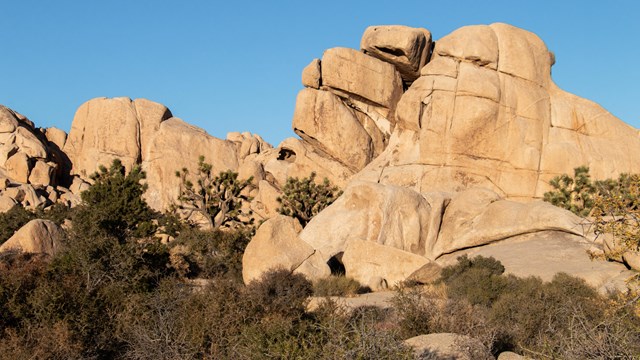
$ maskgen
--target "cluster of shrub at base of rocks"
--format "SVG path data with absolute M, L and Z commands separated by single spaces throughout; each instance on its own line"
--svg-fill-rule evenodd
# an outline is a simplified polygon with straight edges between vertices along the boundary
M 0 354 L 7 358 L 186 359 L 208 358 L 225 359 L 410 359 L 416 356 L 403 340 L 417 335 L 435 333 L 455 333 L 468 335 L 477 340 L 475 348 L 465 347 L 467 353 L 496 355 L 505 351 L 513 351 L 536 358 L 589 359 L 633 359 L 640 355 L 640 324 L 638 298 L 627 294 L 600 295 L 581 280 L 560 274 L 547 284 L 536 278 L 521 279 L 504 275 L 502 264 L 490 258 L 459 258 L 458 264 L 445 268 L 440 282 L 426 287 L 403 285 L 398 288 L 391 308 L 364 306 L 348 310 L 327 299 L 311 312 L 306 310 L 307 301 L 313 293 L 313 284 L 301 275 L 282 270 L 267 271 L 261 279 L 246 285 L 230 274 L 216 273 L 203 284 L 195 283 L 177 275 L 170 267 L 166 251 L 142 251 L 137 241 L 117 245 L 104 238 L 95 252 L 79 244 L 71 245 L 70 251 L 47 262 L 38 255 L 16 254 L 4 255 L 0 262 Z M 439 358 L 426 352 L 423 359 Z
M 170 214 L 160 215 L 150 210 L 142 197 L 144 173 L 134 168 L 126 175 L 120 164 L 116 163 L 96 174 L 93 185 L 82 195 L 83 203 L 74 209 L 58 208 L 40 214 L 18 210 L 0 216 L 1 236 L 6 237 L 16 225 L 35 217 L 47 217 L 60 225 L 68 219 L 62 250 L 51 256 L 10 252 L 0 253 L 0 357 L 14 359 L 195 359 L 204 358 L 227 359 L 411 359 L 417 354 L 403 341 L 415 335 L 446 332 L 470 335 L 481 344 L 468 351 L 474 354 L 497 354 L 509 350 L 533 357 L 577 359 L 628 358 L 640 356 L 640 326 L 638 297 L 631 294 L 600 295 L 582 281 L 562 274 L 547 284 L 536 278 L 521 279 L 504 275 L 502 264 L 490 258 L 460 258 L 458 264 L 443 269 L 441 281 L 424 287 L 399 286 L 391 308 L 366 306 L 348 310 L 327 299 L 311 312 L 306 306 L 310 296 L 354 294 L 362 290 L 356 281 L 337 276 L 313 284 L 302 276 L 283 269 L 266 272 L 261 279 L 244 286 L 241 277 L 241 257 L 253 231 L 250 225 L 203 231 Z M 174 238 L 170 243 L 154 236 L 159 227 Z M 434 353 L 423 353 L 420 358 L 434 358 Z

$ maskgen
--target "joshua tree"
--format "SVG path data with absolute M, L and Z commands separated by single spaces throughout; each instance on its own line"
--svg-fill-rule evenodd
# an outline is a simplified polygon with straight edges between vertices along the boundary
M 243 190 L 252 183 L 253 177 L 246 180 L 238 180 L 238 173 L 229 170 L 219 173 L 216 177 L 212 173 L 212 165 L 205 162 L 204 156 L 199 156 L 198 169 L 195 175 L 195 185 L 189 178 L 189 171 L 185 168 L 180 171 L 176 171 L 176 176 L 181 179 L 181 189 L 178 208 L 187 211 L 187 217 L 196 212 L 202 214 L 209 222 L 213 228 L 234 228 L 239 226 L 248 225 L 252 222 L 242 209 L 243 201 L 248 201 L 252 199 L 243 193 Z
M 283 189 L 283 195 L 276 200 L 282 205 L 278 210 L 279 213 L 296 218 L 300 221 L 301 225 L 304 226 L 317 214 L 336 200 L 342 193 L 337 187 L 332 186 L 326 177 L 321 185 L 315 182 L 316 173 L 313 171 L 309 177 L 301 179 L 289 177 Z

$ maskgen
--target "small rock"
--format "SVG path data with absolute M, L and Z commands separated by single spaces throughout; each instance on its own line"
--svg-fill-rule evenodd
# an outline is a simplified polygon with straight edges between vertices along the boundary
M 495 359 L 482 343 L 478 340 L 468 336 L 451 333 L 436 333 L 434 334 L 422 335 L 411 338 L 404 341 L 406 345 L 412 347 L 417 358 L 426 354 L 432 355 L 436 355 L 438 359 L 467 360 L 486 360 Z
M 319 89 L 321 84 L 321 64 L 319 59 L 313 59 L 311 63 L 304 68 L 302 74 L 302 83 L 304 86 L 316 89 Z

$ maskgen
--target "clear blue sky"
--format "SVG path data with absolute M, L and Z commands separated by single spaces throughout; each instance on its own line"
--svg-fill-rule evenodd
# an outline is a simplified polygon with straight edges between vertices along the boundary
M 597 102 L 632 126 L 640 127 L 640 1 L 463 1 L 253 1 L 207 1 L 191 0 L 65 1 L 0 0 L 2 19 L 0 65 L 0 103 L 21 112 L 42 127 L 56 126 L 68 132 L 76 108 L 84 102 L 98 96 L 145 98 L 168 105 L 174 115 L 203 128 L 214 136 L 223 137 L 230 131 L 249 131 L 259 134 L 275 145 L 292 134 L 291 121 L 297 92 L 301 89 L 300 75 L 302 68 L 328 48 L 339 46 L 357 48 L 364 29 L 369 25 L 398 24 L 428 28 L 437 39 L 464 25 L 505 22 L 536 32 L 557 55 L 552 78 L 564 89 Z

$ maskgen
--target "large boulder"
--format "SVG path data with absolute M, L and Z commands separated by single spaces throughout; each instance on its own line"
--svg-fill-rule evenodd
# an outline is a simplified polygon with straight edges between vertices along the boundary
M 432 259 L 458 250 L 487 244 L 519 235 L 544 231 L 553 231 L 581 236 L 585 235 L 587 228 L 584 220 L 570 212 L 545 202 L 521 203 L 502 199 L 495 193 L 489 190 L 480 188 L 474 188 L 454 194 L 443 215 L 440 231 L 437 242 L 430 247 L 427 252 Z
M 6 160 L 4 164 L 7 174 L 10 178 L 17 182 L 23 183 L 27 183 L 29 178 L 30 172 L 29 158 L 26 153 L 22 152 L 17 152 Z
M 343 48 L 333 48 L 325 51 L 321 62 L 323 86 L 338 90 L 355 96 L 390 109 L 394 109 L 403 91 L 401 78 L 395 67 L 390 64 L 353 49 Z
M 321 85 L 321 64 L 319 59 L 314 59 L 311 63 L 304 68 L 302 74 L 302 84 L 306 87 L 317 89 L 319 89 Z
M 127 169 L 140 162 L 153 134 L 157 131 L 161 122 L 171 117 L 171 112 L 163 105 L 143 99 L 132 100 L 125 97 L 111 99 L 105 98 L 93 99 L 81 105 L 76 112 L 69 134 L 63 149 L 72 163 L 72 173 L 87 177 L 92 174 L 102 165 L 108 166 L 114 158 L 119 158 Z
M 431 49 L 431 34 L 427 29 L 410 27 L 397 25 L 389 26 L 371 26 L 366 29 L 361 40 L 360 48 L 364 53 L 394 65 L 400 73 L 404 82 L 410 84 L 420 76 L 420 70 L 427 62 Z
M 301 138 L 318 150 L 325 152 L 331 157 L 338 160 L 347 167 L 355 171 L 360 170 L 372 160 L 374 152 L 371 138 L 358 119 L 354 110 L 346 106 L 339 97 L 329 92 L 316 90 L 307 88 L 302 90 L 298 95 L 293 120 L 293 129 Z
M 11 251 L 19 251 L 29 253 L 42 253 L 50 255 L 55 255 L 62 247 L 63 232 L 56 224 L 48 220 L 36 219 L 30 221 L 22 227 L 10 238 L 6 242 L 0 246 L 0 252 Z
M 347 242 L 344 253 L 342 254 L 341 261 L 345 269 L 345 275 L 356 280 L 361 284 L 375 290 L 379 290 L 388 288 L 392 288 L 408 278 L 414 273 L 426 265 L 431 262 L 424 257 L 389 246 L 382 245 L 369 241 L 352 239 Z
M 432 207 L 423 196 L 416 192 L 406 188 L 364 182 L 353 184 L 332 204 L 311 220 L 300 234 L 300 238 L 309 244 L 327 261 L 338 253 L 344 252 L 350 240 L 362 240 L 384 245 L 418 255 L 425 256 L 425 244 L 432 235 L 434 239 L 438 232 L 439 216 L 432 213 Z M 436 221 L 431 217 L 436 216 Z
M 634 276 L 634 272 L 627 270 L 623 264 L 591 259 L 589 252 L 593 245 L 592 241 L 576 235 L 557 231 L 544 231 L 527 234 L 516 235 L 488 245 L 457 251 L 439 258 L 436 262 L 442 266 L 455 264 L 457 257 L 464 255 L 471 257 L 479 256 L 493 257 L 501 262 L 505 268 L 505 272 L 520 277 L 536 276 L 545 281 L 551 281 L 556 273 L 563 272 L 584 279 L 589 285 L 594 287 L 603 293 L 616 290 L 623 291 L 627 289 L 626 281 Z
M 304 273 L 311 278 L 316 278 L 330 275 L 329 267 L 324 263 L 313 264 L 314 256 L 315 252 L 313 248 L 299 239 L 297 234 L 303 229 L 296 219 L 282 215 L 277 215 L 262 224 L 248 245 L 243 256 L 243 279 L 246 284 L 260 278 L 263 273 L 275 268 L 284 268 L 291 271 L 296 271 L 304 263 L 305 269 Z

